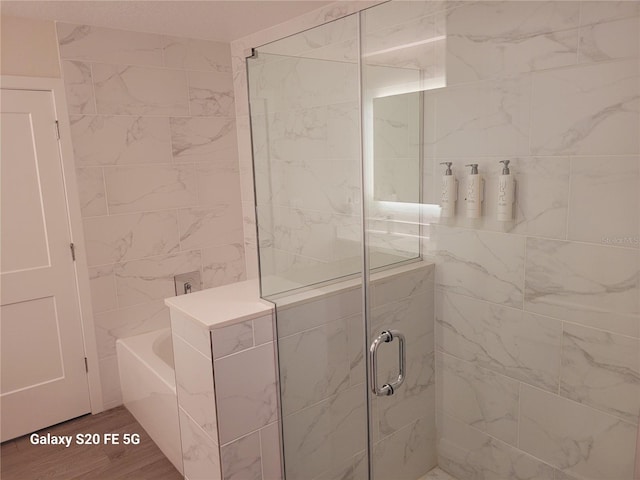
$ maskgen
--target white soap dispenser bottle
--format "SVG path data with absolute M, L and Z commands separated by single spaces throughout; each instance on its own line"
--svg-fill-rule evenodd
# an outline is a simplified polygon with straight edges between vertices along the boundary
M 471 171 L 466 180 L 465 191 L 465 206 L 467 218 L 476 219 L 481 217 L 482 203 L 483 199 L 484 181 L 482 177 L 478 172 L 478 164 L 467 164 L 466 166 L 471 167 Z
M 457 181 L 455 177 L 452 173 L 452 169 L 451 168 L 452 162 L 442 162 L 441 165 L 446 165 L 447 167 L 442 179 L 441 198 L 440 205 L 441 207 L 440 218 L 450 218 L 454 216 L 457 197 Z
M 498 162 L 504 164 L 501 174 L 498 179 L 497 215 L 497 221 L 511 221 L 513 218 L 513 207 L 515 200 L 515 181 L 510 172 L 509 166 L 510 160 L 505 160 Z

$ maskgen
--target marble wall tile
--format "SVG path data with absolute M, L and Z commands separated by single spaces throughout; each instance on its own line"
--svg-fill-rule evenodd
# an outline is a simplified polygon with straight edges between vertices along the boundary
M 87 114 L 96 113 L 96 105 L 92 80 L 92 71 L 91 64 L 78 61 L 73 61 L 63 60 L 61 62 L 66 94 L 67 104 L 69 114 Z
M 105 190 L 104 176 L 102 168 L 78 168 L 76 171 L 76 177 L 78 185 L 80 207 L 83 218 L 94 216 L 107 215 L 107 204 Z
M 244 248 L 242 244 L 230 244 L 207 248 L 202 249 L 202 256 L 203 288 L 211 288 L 245 280 L 246 276 L 245 269 Z
M 173 335 L 173 349 L 176 377 L 176 385 L 179 405 L 191 418 L 210 438 L 216 441 L 217 437 L 216 399 L 214 389 L 214 376 L 211 358 L 204 356 L 178 336 Z
M 440 288 L 446 288 L 451 292 L 514 307 L 522 307 L 523 291 L 525 238 L 503 234 L 450 228 L 440 226 L 435 229 L 435 240 L 430 247 L 432 249 L 429 253 L 436 255 L 436 285 Z
M 525 1 L 526 2 L 477 3 L 453 9 L 448 14 L 446 23 L 447 67 L 447 84 L 478 80 L 494 76 L 559 67 L 576 63 L 580 2 L 547 2 Z
M 345 320 L 338 320 L 322 326 L 280 339 L 279 344 L 280 375 L 282 411 L 285 416 L 333 395 L 348 387 L 350 367 L 348 358 L 347 339 L 346 331 L 347 325 Z
M 339 464 L 331 467 L 331 468 L 315 478 L 314 480 L 365 480 L 368 478 L 367 463 L 366 455 L 363 453 L 359 453 Z
M 274 422 L 277 418 L 278 412 L 276 385 L 276 377 L 273 344 L 266 344 L 240 353 L 219 359 L 214 361 L 215 379 L 215 386 L 217 393 L 217 404 L 219 423 L 219 437 L 222 445 Z
M 212 164 L 198 164 L 196 167 L 199 204 L 205 206 L 213 206 L 238 200 L 240 196 L 239 187 L 239 175 L 237 169 L 231 168 L 225 168 Z
M 186 39 L 174 37 L 167 37 L 168 43 L 164 50 L 164 65 L 168 67 L 192 70 L 230 71 L 231 67 L 231 55 L 230 46 L 228 43 L 194 39 Z
M 518 382 L 440 352 L 437 356 L 437 370 L 438 400 L 439 410 L 462 421 L 507 443 L 516 446 L 517 442 L 519 387 Z
M 624 249 L 612 247 L 529 238 L 527 240 L 526 276 L 525 281 L 525 310 L 551 316 L 587 326 L 591 326 L 634 337 L 640 336 L 639 307 L 639 253 L 637 249 Z
M 289 307 L 279 305 L 277 309 L 278 336 L 281 338 L 287 336 L 325 324 L 335 320 L 352 316 L 362 311 L 362 292 L 360 288 L 340 292 L 339 293 L 308 302 L 302 303 Z
M 629 157 L 575 157 L 571 159 L 570 216 L 568 226 L 568 239 L 625 247 L 640 248 L 640 240 L 638 236 L 640 221 L 640 156 Z M 594 222 L 595 217 L 598 221 Z
M 363 351 L 365 328 L 364 320 L 362 314 L 357 314 L 346 319 L 347 325 L 347 339 L 349 352 L 350 374 L 350 387 L 361 384 L 366 381 L 366 376 Z
M 568 473 L 575 473 L 588 479 L 617 478 L 632 478 L 636 427 L 617 418 L 555 395 L 522 384 L 521 389 L 519 447 L 529 453 Z
M 162 66 L 163 50 L 167 42 L 166 36 L 92 26 L 63 23 L 56 23 L 60 53 L 60 58 L 98 62 L 143 65 L 152 66 Z
M 170 119 L 171 125 L 171 139 L 174 162 L 209 162 L 228 168 L 233 167 L 237 168 L 237 139 L 234 119 L 221 117 L 181 117 Z
M 564 396 L 616 416 L 630 423 L 637 423 L 640 412 L 640 340 L 621 336 L 572 324 L 565 323 L 563 334 L 563 347 L 562 368 L 560 382 L 560 394 Z
M 560 371 L 562 332 L 562 325 L 560 321 L 546 317 L 474 299 L 442 290 L 436 292 L 436 348 L 446 353 L 512 378 L 557 393 Z
M 184 71 L 121 65 L 103 64 L 93 64 L 92 67 L 97 109 L 98 113 L 105 114 L 138 115 L 189 115 L 189 108 L 187 93 L 187 79 Z
M 274 337 L 274 331 L 273 318 L 271 314 L 264 316 L 253 320 L 253 326 L 254 342 L 256 346 L 273 341 Z
M 89 268 L 89 275 L 93 313 L 99 313 L 117 308 L 117 300 L 115 278 L 113 265 L 105 265 L 98 267 L 93 267 Z
M 227 72 L 214 72 L 188 71 L 189 93 L 189 106 L 191 115 L 220 116 L 225 117 L 233 116 L 235 111 L 233 88 L 233 79 L 231 73 Z
M 422 418 L 375 444 L 373 452 L 374 460 L 374 478 L 381 480 L 386 479 L 409 480 L 419 478 L 437 465 L 435 443 L 436 439 L 435 422 L 434 415 Z
M 284 448 L 286 476 L 293 478 L 314 478 L 338 464 L 348 459 L 366 447 L 366 427 L 365 396 L 364 385 L 340 391 L 342 392 L 311 407 L 300 411 L 284 419 Z
M 609 154 L 637 154 L 640 146 L 637 140 L 637 132 L 640 128 L 639 105 L 640 89 L 638 85 L 638 61 L 634 59 L 608 63 L 576 66 L 571 68 L 536 73 L 533 77 L 531 129 L 531 152 L 535 154 L 586 154 L 590 155 Z
M 425 153 L 438 156 L 483 155 L 525 155 L 529 153 L 529 131 L 532 103 L 530 95 L 531 89 L 531 79 L 529 75 L 521 76 L 457 86 L 436 90 L 425 96 Z
M 216 359 L 254 347 L 253 323 L 251 320 L 239 323 L 225 327 L 216 329 L 211 332 L 212 345 L 212 349 L 215 360 Z
M 200 207 L 178 210 L 178 225 L 180 233 L 180 246 L 182 250 L 187 250 L 209 246 L 241 243 L 243 239 L 241 208 L 240 203 L 235 203 L 206 208 Z
M 171 327 L 172 335 L 177 335 L 193 348 L 197 350 L 201 354 L 207 358 L 211 358 L 212 347 L 211 342 L 211 338 L 209 330 L 205 329 L 193 319 L 174 309 L 171 313 Z
M 265 480 L 281 480 L 283 476 L 281 461 L 281 453 L 280 448 L 281 442 L 278 422 L 260 429 L 261 454 L 262 464 L 262 478 Z
M 201 479 L 222 480 L 220 455 L 218 447 L 183 410 L 179 408 L 180 427 L 182 447 L 182 453 L 185 478 L 192 479 Z
M 433 284 L 435 276 L 435 268 L 429 264 L 423 267 L 380 279 L 373 282 L 370 288 L 372 301 L 372 305 L 375 307 L 394 302 L 415 294 L 426 293 L 433 289 Z
M 197 204 L 197 180 L 195 168 L 190 165 L 184 166 L 155 166 L 107 167 L 105 171 L 105 181 L 110 214 L 158 210 L 188 206 Z
M 224 480 L 263 480 L 260 444 L 260 432 L 256 432 L 221 447 L 222 476 Z
M 550 466 L 537 459 L 474 428 L 445 415 L 438 415 L 438 465 L 456 478 L 465 479 L 491 480 L 496 479 L 523 480 L 549 480 L 553 478 L 554 469 Z
M 94 315 L 99 358 L 104 358 L 115 354 L 115 343 L 117 339 L 169 327 L 170 322 L 168 309 L 161 300 L 138 305 L 128 308 L 122 308 L 101 313 Z
M 133 164 L 164 163 L 171 163 L 171 141 L 169 131 L 169 124 L 167 118 L 128 116 L 75 116 L 71 117 L 71 131 L 75 162 L 79 166 L 114 165 Z
M 112 408 L 122 404 L 122 394 L 120 384 L 117 356 L 113 355 L 99 360 L 100 377 L 102 389 L 102 395 L 105 409 Z
M 579 58 L 580 63 L 603 61 L 619 58 L 637 56 L 639 51 L 638 32 L 638 19 L 640 15 L 640 8 L 636 2 L 581 2 L 581 20 Z
M 130 261 L 116 265 L 115 269 L 118 300 L 120 307 L 124 307 L 159 299 L 175 296 L 174 276 L 177 274 L 200 270 L 201 266 L 201 256 L 200 251 L 187 252 Z
M 178 224 L 175 212 L 153 212 L 149 213 L 118 215 L 85 219 L 84 225 L 87 259 L 88 265 L 99 265 L 115 263 L 147 257 L 177 252 L 179 248 L 178 231 Z

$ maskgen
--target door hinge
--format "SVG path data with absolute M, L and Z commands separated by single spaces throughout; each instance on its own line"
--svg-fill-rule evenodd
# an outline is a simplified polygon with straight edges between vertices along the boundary
M 88 361 L 87 357 L 84 357 L 85 369 L 88 374 Z
M 73 261 L 77 261 L 76 260 L 75 246 L 74 243 L 70 243 L 70 247 L 72 259 Z
M 56 120 L 55 123 L 56 136 L 58 140 L 61 138 L 60 133 L 59 125 L 59 121 Z

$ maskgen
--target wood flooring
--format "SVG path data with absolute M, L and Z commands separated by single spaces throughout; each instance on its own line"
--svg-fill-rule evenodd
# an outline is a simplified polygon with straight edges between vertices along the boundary
M 118 407 L 96 415 L 88 415 L 41 430 L 39 435 L 73 435 L 91 433 L 119 433 L 121 439 L 125 433 L 140 435 L 140 445 L 103 445 L 77 445 L 74 440 L 68 449 L 63 445 L 32 445 L 28 435 L 3 443 L 0 448 L 0 479 L 5 480 L 78 480 L 82 479 L 101 480 L 179 480 L 183 478 L 171 463 L 162 453 L 134 417 L 123 407 Z

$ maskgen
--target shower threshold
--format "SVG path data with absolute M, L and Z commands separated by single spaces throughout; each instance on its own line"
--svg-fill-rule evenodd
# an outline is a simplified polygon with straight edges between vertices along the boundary
M 456 478 L 450 475 L 438 467 L 437 467 L 429 471 L 425 476 L 419 478 L 418 480 L 457 480 Z

